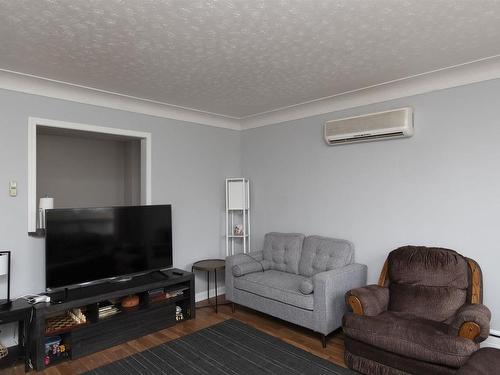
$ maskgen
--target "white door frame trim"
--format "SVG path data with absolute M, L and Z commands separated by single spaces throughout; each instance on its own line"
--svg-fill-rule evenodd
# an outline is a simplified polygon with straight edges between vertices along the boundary
M 28 233 L 36 232 L 37 205 L 36 198 L 36 187 L 37 165 L 36 166 L 37 126 L 66 129 L 105 134 L 116 135 L 141 140 L 141 204 L 150 205 L 152 200 L 151 189 L 151 133 L 99 126 L 55 120 L 32 117 L 28 117 L 28 184 L 27 188 L 28 200 Z

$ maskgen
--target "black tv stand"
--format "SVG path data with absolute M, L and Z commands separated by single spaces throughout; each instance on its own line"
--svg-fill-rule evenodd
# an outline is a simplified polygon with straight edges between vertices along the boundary
M 169 278 L 169 274 L 168 274 L 167 270 L 157 270 L 152 272 L 155 273 L 153 274 L 159 275 L 164 278 L 168 279 Z
M 115 283 L 121 283 L 130 281 L 133 277 L 131 276 L 126 277 L 118 278 L 110 280 L 110 282 Z
M 51 298 L 51 304 L 59 304 L 64 302 L 68 300 L 69 290 L 69 288 L 65 288 L 62 290 L 58 291 L 48 294 Z
M 70 289 L 48 294 L 56 303 L 41 303 L 34 306 L 34 313 L 31 336 L 30 356 L 33 367 L 38 371 L 42 370 L 46 367 L 45 360 L 45 344 L 47 339 L 60 336 L 69 351 L 56 362 L 51 362 L 50 365 L 66 360 L 72 360 L 148 334 L 176 324 L 176 306 L 181 307 L 184 320 L 195 318 L 195 300 L 194 277 L 192 273 L 176 269 L 169 269 L 137 276 L 125 281 L 90 285 L 75 289 Z M 125 309 L 117 304 L 120 313 L 107 317 L 99 317 L 99 304 L 108 301 L 118 301 L 127 295 L 139 295 L 140 305 L 132 309 Z M 87 323 L 76 326 L 62 327 L 58 330 L 47 331 L 52 317 L 63 317 L 69 310 L 81 308 L 87 318 Z M 153 299 L 148 292 L 161 289 L 167 292 L 183 290 L 181 294 L 172 298 Z M 60 298 L 63 293 L 65 298 Z

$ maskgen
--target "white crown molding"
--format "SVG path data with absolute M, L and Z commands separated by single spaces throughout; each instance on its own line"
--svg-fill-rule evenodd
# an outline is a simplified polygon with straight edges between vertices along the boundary
M 245 117 L 240 119 L 242 129 L 250 129 L 318 115 L 391 100 L 474 83 L 500 78 L 500 55 L 490 57 L 433 71 L 352 91 L 295 105 Z
M 500 55 L 499 55 L 416 75 L 311 101 L 240 118 L 222 115 L 129 96 L 25 74 L 0 69 L 0 88 L 10 90 L 115 109 L 206 125 L 236 130 L 250 129 L 352 108 L 470 84 L 500 78 Z
M 21 73 L 0 69 L 0 88 L 20 92 L 76 102 L 160 117 L 190 122 L 217 127 L 237 130 L 241 130 L 239 119 L 232 117 L 211 113 L 154 101 L 96 89 Z

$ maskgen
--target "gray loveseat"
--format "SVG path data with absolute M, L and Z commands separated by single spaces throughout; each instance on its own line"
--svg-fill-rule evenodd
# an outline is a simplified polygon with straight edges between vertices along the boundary
M 366 285 L 367 266 L 354 263 L 354 247 L 349 241 L 318 236 L 306 237 L 302 234 L 290 233 L 267 233 L 265 237 L 262 251 L 226 257 L 226 298 L 235 304 L 240 304 L 310 329 L 321 334 L 323 347 L 326 347 L 326 336 L 341 326 L 342 317 L 346 311 L 344 296 L 348 290 Z

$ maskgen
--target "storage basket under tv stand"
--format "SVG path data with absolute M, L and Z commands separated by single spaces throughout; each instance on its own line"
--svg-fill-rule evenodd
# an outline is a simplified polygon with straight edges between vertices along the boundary
M 56 300 L 63 300 L 59 303 L 43 303 L 35 305 L 31 336 L 30 355 L 33 367 L 38 371 L 45 369 L 45 344 L 47 337 L 62 336 L 69 349 L 65 357 L 61 356 L 61 361 L 75 359 L 171 326 L 177 323 L 176 316 L 176 305 L 182 306 L 184 320 L 195 318 L 195 300 L 194 277 L 192 273 L 176 269 L 171 269 L 162 272 L 153 272 L 121 282 L 108 282 L 66 291 L 63 296 L 54 293 L 49 295 Z M 88 316 L 86 324 L 78 325 L 54 334 L 46 334 L 46 322 L 49 317 L 64 313 L 75 308 L 82 308 L 86 309 Z M 141 303 L 133 309 L 122 310 L 119 314 L 99 319 L 97 310 L 99 302 L 134 294 L 139 294 Z M 153 302 L 149 300 L 148 291 L 163 288 L 167 291 L 171 291 L 186 288 L 181 296 Z M 60 362 L 53 362 L 49 365 L 52 365 Z

